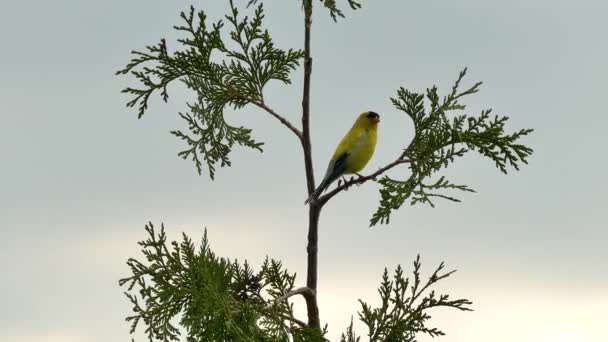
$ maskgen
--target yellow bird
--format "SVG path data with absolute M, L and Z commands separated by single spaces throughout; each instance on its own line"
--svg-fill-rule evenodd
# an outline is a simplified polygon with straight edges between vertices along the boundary
M 360 114 L 352 127 L 339 143 L 330 161 L 324 178 L 315 190 L 305 202 L 305 204 L 317 199 L 329 186 L 330 184 L 343 175 L 356 173 L 363 169 L 373 155 L 375 149 L 377 138 L 377 129 L 380 118 L 378 114 L 372 111 L 368 111 Z

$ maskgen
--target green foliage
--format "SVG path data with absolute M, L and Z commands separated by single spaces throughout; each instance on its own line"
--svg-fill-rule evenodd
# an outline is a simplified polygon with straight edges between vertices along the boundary
M 397 266 L 392 281 L 389 277 L 387 269 L 383 273 L 381 285 L 378 291 L 381 301 L 380 307 L 374 308 L 359 299 L 362 308 L 358 316 L 368 329 L 369 342 L 415 342 L 417 334 L 427 334 L 432 337 L 444 335 L 442 331 L 436 328 L 431 328 L 426 325 L 431 316 L 428 312 L 431 309 L 441 307 L 452 308 L 465 311 L 471 311 L 469 307 L 472 303 L 466 299 L 459 299 L 451 300 L 448 294 L 437 295 L 433 289 L 426 295 L 427 290 L 439 281 L 450 276 L 454 271 L 443 273 L 444 263 L 440 264 L 425 283 L 423 283 L 420 274 L 421 263 L 419 255 L 414 262 L 413 281 L 404 277 L 402 266 Z M 353 321 L 342 336 L 340 342 L 359 342 L 360 338 L 353 331 Z
M 447 190 L 474 191 L 467 186 L 454 184 L 442 176 L 435 181 L 428 181 L 439 171 L 445 168 L 457 158 L 463 156 L 470 151 L 475 151 L 492 160 L 500 171 L 506 174 L 510 166 L 518 171 L 521 163 L 527 164 L 527 159 L 532 153 L 532 149 L 519 143 L 519 139 L 531 133 L 533 129 L 522 129 L 513 133 L 506 133 L 505 126 L 508 116 L 490 116 L 491 110 L 484 110 L 477 116 L 462 114 L 448 117 L 448 113 L 465 110 L 465 106 L 459 102 L 462 97 L 475 93 L 479 90 L 480 82 L 463 91 L 459 90 L 461 82 L 466 73 L 466 68 L 460 74 L 450 93 L 441 100 L 436 86 L 426 90 L 426 98 L 430 103 L 430 109 L 425 109 L 425 96 L 402 88 L 397 91 L 397 97 L 391 99 L 394 106 L 409 116 L 414 123 L 414 137 L 399 158 L 409 160 L 410 175 L 405 181 L 385 176 L 377 182 L 382 185 L 380 192 L 381 198 L 379 207 L 370 220 L 372 226 L 378 223 L 389 223 L 391 211 L 398 209 L 409 199 L 410 204 L 424 203 L 434 206 L 433 198 L 441 198 L 457 202 L 460 200 L 441 192 Z
M 360 342 L 361 338 L 357 336 L 355 330 L 354 332 L 353 320 L 351 316 L 351 321 L 348 327 L 347 328 L 346 332 L 342 333 L 340 338 L 340 342 Z
M 324 6 L 327 10 L 328 8 L 331 18 L 335 21 L 337 21 L 338 17 L 343 18 L 345 17 L 344 13 L 337 5 L 336 0 L 321 0 L 321 2 Z M 352 10 L 356 10 L 361 8 L 361 4 L 360 1 L 352 0 L 347 0 L 348 4 Z
M 187 38 L 177 40 L 183 49 L 170 53 L 164 38 L 155 46 L 148 46 L 146 52 L 133 51 L 134 59 L 116 74 L 132 74 L 140 83 L 140 88 L 127 87 L 122 91 L 133 96 L 126 106 L 139 108 L 139 118 L 147 111 L 150 98 L 153 93 L 159 92 L 164 102 L 168 100 L 167 88 L 173 81 L 180 80 L 196 94 L 197 102 L 188 105 L 190 113 L 179 113 L 180 117 L 186 121 L 189 132 L 176 130 L 170 133 L 185 141 L 189 148 L 178 153 L 183 159 L 191 158 L 195 163 L 198 173 L 202 173 L 203 163 L 207 166 L 210 177 L 214 177 L 216 165 L 227 166 L 231 164 L 229 154 L 235 144 L 261 150 L 261 144 L 252 138 L 250 129 L 230 125 L 225 121 L 224 112 L 229 107 L 239 109 L 249 104 L 260 105 L 264 103 L 263 89 L 272 79 L 290 84 L 289 73 L 297 67 L 304 53 L 299 50 L 281 50 L 275 46 L 267 30 L 263 28 L 264 13 L 262 3 L 258 6 L 252 17 L 241 17 L 235 5 L 230 1 L 231 13 L 225 17 L 229 28 L 229 39 L 223 38 L 222 30 L 225 24 L 221 20 L 208 26 L 204 11 L 195 12 L 193 6 L 188 14 L 181 12 L 184 24 L 174 28 L 185 33 Z
M 209 247 L 206 232 L 199 247 L 185 233 L 180 241 L 168 242 L 163 225 L 158 233 L 151 223 L 145 227 L 150 237 L 139 243 L 145 258 L 141 261 L 132 258 L 127 261 L 131 274 L 119 281 L 132 305 L 133 314 L 126 319 L 131 323 L 131 334 L 142 325 L 149 341 L 178 341 L 184 334 L 187 341 L 326 342 L 327 328 L 318 329 L 318 316 L 310 321 L 313 328 L 295 317 L 289 295 L 303 292 L 293 291 L 296 276 L 287 272 L 279 261 L 267 258 L 257 272 L 248 264 L 216 256 Z M 260 0 L 248 0 L 248 6 L 257 5 L 251 17 L 241 15 L 231 0 L 229 13 L 224 19 L 208 25 L 205 13 L 191 8 L 188 13 L 181 13 L 183 24 L 174 28 L 186 35 L 178 41 L 178 49 L 171 52 L 164 39 L 142 52 L 133 50 L 133 59 L 117 74 L 134 76 L 139 85 L 122 90 L 132 98 L 127 102 L 127 107 L 137 107 L 140 119 L 147 110 L 151 96 L 157 92 L 165 102 L 169 99 L 167 87 L 175 81 L 180 81 L 195 94 L 196 102 L 188 105 L 189 112 L 177 114 L 187 123 L 187 131 L 175 130 L 170 132 L 188 145 L 178 156 L 192 159 L 200 175 L 205 165 L 212 180 L 218 166 L 231 166 L 229 155 L 236 144 L 261 151 L 262 143 L 253 140 L 250 129 L 227 124 L 224 114 L 227 109 L 241 109 L 250 104 L 263 108 L 289 128 L 302 140 L 306 153 L 308 130 L 299 130 L 265 104 L 263 90 L 272 79 L 289 85 L 289 75 L 299 64 L 304 55 L 303 51 L 277 49 L 263 24 L 264 12 Z M 414 123 L 414 137 L 396 161 L 367 178 L 372 179 L 398 164 L 409 162 L 410 177 L 403 180 L 385 176 L 379 180 L 381 198 L 379 207 L 371 220 L 371 225 L 389 222 L 392 211 L 400 208 L 407 200 L 411 204 L 424 203 L 434 206 L 434 198 L 460 201 L 445 192 L 452 190 L 473 192 L 468 186 L 453 183 L 438 173 L 471 150 L 491 159 L 503 174 L 526 163 L 533 150 L 519 143 L 520 139 L 533 131 L 527 128 L 510 134 L 505 131 L 507 117 L 491 116 L 491 109 L 474 116 L 462 114 L 466 107 L 459 102 L 462 97 L 478 92 L 480 82 L 461 92 L 460 84 L 467 70 L 461 72 L 450 93 L 441 99 L 435 86 L 420 95 L 400 87 L 392 101 L 396 108 L 408 115 Z M 442 330 L 427 325 L 430 318 L 429 309 L 444 307 L 467 311 L 471 302 L 465 299 L 452 299 L 446 294 L 438 295 L 429 288 L 454 272 L 443 273 L 443 262 L 425 282 L 420 277 L 420 257 L 414 261 L 413 279 L 405 277 L 399 265 L 392 277 L 384 270 L 379 292 L 381 304 L 375 308 L 360 299 L 359 319 L 367 326 L 369 342 L 415 341 L 418 335 L 443 336 Z M 336 0 L 320 0 L 333 20 L 345 17 Z M 351 321 L 340 342 L 361 342 Z M 312 13 L 312 0 L 301 0 L 309 26 Z M 316 289 L 308 289 L 306 300 L 316 308 Z M 353 11 L 361 7 L 360 0 L 346 0 Z
M 329 12 L 332 19 L 337 23 L 338 17 L 343 18 L 345 17 L 344 13 L 338 6 L 335 0 L 319 0 L 323 5 Z M 355 0 L 347 0 L 349 7 L 353 10 L 359 10 L 362 6 L 361 1 Z M 302 0 L 302 8 L 307 8 L 307 5 L 312 3 L 313 0 Z M 257 4 L 260 0 L 250 0 L 247 6 L 248 7 L 252 5 Z
M 315 342 L 326 341 L 327 325 L 322 331 L 307 328 L 303 322 L 294 317 L 293 306 L 283 296 L 294 289 L 295 275 L 287 272 L 279 261 L 267 258 L 257 273 L 247 264 L 216 256 L 209 246 L 206 230 L 199 246 L 195 246 L 191 239 L 184 234 L 180 242 L 174 241 L 168 242 L 163 225 L 158 233 L 150 222 L 145 228 L 149 237 L 140 243 L 144 257 L 143 261 L 131 258 L 126 262 L 132 274 L 120 280 L 119 284 L 127 288 L 125 294 L 132 304 L 133 314 L 126 319 L 131 323 L 131 334 L 143 323 L 149 341 L 178 341 L 182 334 L 187 334 L 187 341 L 280 341 Z M 413 282 L 403 276 L 403 270 L 399 265 L 391 281 L 385 268 L 379 292 L 382 304 L 377 309 L 360 300 L 362 308 L 359 317 L 369 330 L 369 342 L 412 341 L 417 334 L 424 333 L 434 336 L 444 334 L 439 329 L 426 327 L 426 323 L 431 317 L 427 311 L 432 308 L 445 307 L 468 310 L 469 301 L 465 299 L 450 300 L 447 295 L 437 296 L 434 291 L 426 294 L 428 288 L 454 272 L 442 273 L 443 263 L 435 270 L 426 283 L 422 283 L 420 275 L 421 264 L 419 256 L 414 263 Z M 355 334 L 352 323 L 340 340 L 343 342 L 361 341 Z
M 143 322 L 149 341 L 177 341 L 184 331 L 177 328 L 176 323 L 183 327 L 189 341 L 287 341 L 290 336 L 301 342 L 318 341 L 322 338 L 318 330 L 310 329 L 293 317 L 293 308 L 288 302 L 275 300 L 293 289 L 295 275 L 284 270 L 280 261 L 266 258 L 259 272 L 254 272 L 247 262 L 243 264 L 216 256 L 211 250 L 205 233 L 200 246 L 196 247 L 190 238 L 184 234 L 181 242 L 173 241 L 168 244 L 163 225 L 157 234 L 151 222 L 145 227 L 149 237 L 139 243 L 145 258 L 144 262 L 131 258 L 127 262 L 132 274 L 118 282 L 127 288 L 126 294 L 133 306 L 133 314 L 127 318 L 131 325 L 131 334 Z

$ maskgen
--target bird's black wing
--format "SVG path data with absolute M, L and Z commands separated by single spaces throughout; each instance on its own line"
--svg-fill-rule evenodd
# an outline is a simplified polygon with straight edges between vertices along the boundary
M 319 197 L 327 188 L 330 184 L 341 176 L 344 172 L 346 168 L 347 160 L 349 153 L 344 153 L 338 157 L 335 161 L 331 163 L 324 178 L 315 190 L 309 197 L 305 202 L 305 204 L 309 203 L 310 201 Z
M 328 186 L 334 181 L 341 176 L 342 176 L 346 168 L 347 161 L 348 157 L 350 154 L 345 152 L 336 159 L 333 165 L 333 167 L 330 173 L 326 176 L 326 182 L 325 186 Z

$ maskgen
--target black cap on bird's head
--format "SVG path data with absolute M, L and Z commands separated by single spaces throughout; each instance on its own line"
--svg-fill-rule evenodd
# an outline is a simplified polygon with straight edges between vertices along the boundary
M 380 122 L 380 117 L 377 113 L 372 111 L 368 111 L 366 117 L 372 121 L 372 122 L 376 123 Z

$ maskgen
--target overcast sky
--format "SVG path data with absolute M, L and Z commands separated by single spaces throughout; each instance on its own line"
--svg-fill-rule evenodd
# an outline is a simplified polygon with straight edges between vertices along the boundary
M 337 197 L 323 212 L 320 235 L 319 292 L 322 321 L 329 323 L 331 337 L 339 335 L 358 308 L 357 297 L 374 302 L 382 268 L 402 264 L 410 269 L 412 259 L 420 252 L 427 272 L 443 260 L 458 272 L 441 286 L 451 293 L 474 301 L 474 313 L 438 311 L 432 322 L 449 333 L 439 341 L 606 342 L 605 320 L 608 301 L 608 234 L 605 211 L 608 192 L 605 132 L 608 121 L 605 102 L 608 73 L 608 1 L 516 0 L 504 1 L 459 0 L 409 1 L 371 2 L 338 24 L 332 23 L 327 14 L 316 10 L 313 33 L 312 133 L 317 176 L 321 176 L 334 147 L 359 112 L 373 109 L 382 115 L 377 151 L 366 170 L 371 171 L 391 161 L 411 139 L 411 122 L 388 101 L 400 85 L 420 92 L 436 83 L 444 92 L 466 65 L 470 71 L 465 83 L 484 81 L 481 92 L 465 100 L 472 112 L 491 107 L 497 113 L 509 115 L 509 129 L 534 128 L 536 132 L 524 141 L 536 151 L 523 171 L 505 177 L 488 161 L 473 155 L 460 160 L 444 172 L 451 180 L 472 186 L 478 193 L 462 195 L 462 204 L 439 202 L 436 208 L 405 206 L 392 217 L 391 225 L 368 229 L 368 221 L 378 202 L 377 186 L 371 183 Z M 253 128 L 255 137 L 266 142 L 264 153 L 236 148 L 231 155 L 233 167 L 218 170 L 215 182 L 196 174 L 192 163 L 175 156 L 183 144 L 167 132 L 184 126 L 176 115 L 192 97 L 180 86 L 172 88 L 168 105 L 155 98 L 148 113 L 139 121 L 120 90 L 134 80 L 112 75 L 129 60 L 129 52 L 167 37 L 170 48 L 178 37 L 171 27 L 179 22 L 178 12 L 189 9 L 190 1 L 3 1 L 0 5 L 0 156 L 0 266 L 4 274 L 0 283 L 0 340 L 10 342 L 98 342 L 131 340 L 124 319 L 131 310 L 116 281 L 127 274 L 126 258 L 140 255 L 136 242 L 144 237 L 145 222 L 165 223 L 171 238 L 184 231 L 197 240 L 207 226 L 212 247 L 222 256 L 247 259 L 257 266 L 267 254 L 283 260 L 290 271 L 300 274 L 298 284 L 304 284 L 306 220 L 304 173 L 300 146 L 292 134 L 264 112 L 248 107 L 227 117 L 231 122 Z M 279 47 L 302 47 L 302 10 L 296 1 L 266 1 L 268 26 Z M 293 74 L 294 86 L 271 85 L 267 90 L 268 103 L 296 123 L 300 114 L 301 70 Z M 217 20 L 228 8 L 223 1 L 198 1 Z

